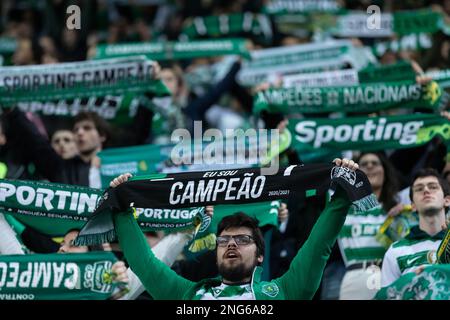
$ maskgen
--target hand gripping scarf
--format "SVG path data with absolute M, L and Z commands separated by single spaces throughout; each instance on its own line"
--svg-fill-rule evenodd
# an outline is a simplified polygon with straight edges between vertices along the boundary
M 299 196 L 304 196 L 312 191 L 318 194 L 325 192 L 331 187 L 339 185 L 345 190 L 349 198 L 356 207 L 371 209 L 378 203 L 371 193 L 371 188 L 367 178 L 363 172 L 358 170 L 354 172 L 346 168 L 336 167 L 330 164 L 313 164 L 304 166 L 294 165 L 279 169 L 275 175 L 261 175 L 261 168 L 254 168 L 231 170 L 192 172 L 173 174 L 161 174 L 128 181 L 115 188 L 110 188 L 105 191 L 94 213 L 83 228 L 75 241 L 75 245 L 92 245 L 104 241 L 110 242 L 114 240 L 116 235 L 114 229 L 113 214 L 120 212 L 132 211 L 134 207 L 181 208 L 186 207 L 225 204 L 238 204 L 286 199 L 295 193 Z

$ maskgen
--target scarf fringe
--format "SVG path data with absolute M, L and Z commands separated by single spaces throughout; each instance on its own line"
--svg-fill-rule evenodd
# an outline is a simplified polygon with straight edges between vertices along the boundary
M 352 205 L 356 211 L 363 212 L 381 208 L 381 206 L 376 197 L 373 193 L 369 195 L 364 197 L 360 199 L 353 202 Z
M 109 242 L 113 242 L 116 238 L 116 233 L 114 229 L 101 233 L 91 234 L 79 234 L 77 237 L 74 241 L 74 245 L 79 246 L 86 246 L 101 245 L 101 244 Z

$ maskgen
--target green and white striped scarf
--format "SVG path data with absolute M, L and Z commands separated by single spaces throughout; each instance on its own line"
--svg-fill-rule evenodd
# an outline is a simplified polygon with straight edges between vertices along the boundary
M 110 298 L 117 286 L 112 280 L 111 266 L 118 260 L 112 252 L 92 252 L 88 253 L 48 254 L 10 255 L 0 255 L 0 300 L 104 300 Z

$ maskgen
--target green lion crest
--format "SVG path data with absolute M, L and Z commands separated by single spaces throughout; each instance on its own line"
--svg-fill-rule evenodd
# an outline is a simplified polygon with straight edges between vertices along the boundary
M 267 296 L 274 297 L 278 295 L 279 291 L 279 289 L 277 285 L 272 283 L 270 283 L 262 286 L 262 293 L 266 294 Z

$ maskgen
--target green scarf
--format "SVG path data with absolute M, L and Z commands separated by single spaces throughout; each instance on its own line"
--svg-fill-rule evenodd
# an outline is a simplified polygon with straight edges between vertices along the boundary
M 432 39 L 430 35 L 422 33 L 418 34 L 413 34 L 401 36 L 399 39 L 387 41 L 381 41 L 377 43 L 371 47 L 373 53 L 378 57 L 380 57 L 388 50 L 395 52 L 406 50 L 413 50 L 413 51 L 430 49 L 432 46 Z
M 0 79 L 0 106 L 10 106 L 21 102 L 40 101 L 97 97 L 109 95 L 121 95 L 127 93 L 140 94 L 147 93 L 158 96 L 169 95 L 171 94 L 161 81 L 154 81 L 153 76 L 153 62 L 142 57 L 131 57 L 79 62 L 64 63 L 53 65 L 39 65 L 15 67 L 0 67 L 1 74 Z
M 9 255 L 0 255 L 0 300 L 104 300 L 110 298 L 116 286 L 112 281 L 111 266 L 117 259 L 112 252 L 89 252 L 91 253 L 49 254 Z
M 358 75 L 358 71 L 355 69 L 346 69 L 342 70 L 339 70 L 323 72 L 305 73 L 296 74 L 283 76 L 283 88 L 298 87 L 304 88 L 307 87 L 327 87 L 346 86 L 355 85 L 359 83 Z
M 150 108 L 147 99 L 142 99 L 142 96 L 138 96 L 134 93 L 125 93 L 121 95 L 89 96 L 84 98 L 78 97 L 71 99 L 47 100 L 42 101 L 36 100 L 32 101 L 18 102 L 17 107 L 24 112 L 32 112 L 41 114 L 43 116 L 50 116 L 73 117 L 82 111 L 91 111 L 95 112 L 103 118 L 118 125 L 123 125 L 131 123 L 139 105 L 142 105 Z
M 274 15 L 280 15 L 296 13 L 314 13 L 321 12 L 334 13 L 338 12 L 342 8 L 340 4 L 335 0 L 272 0 L 267 3 L 263 9 L 266 13 Z
M 388 82 L 392 82 L 404 80 L 415 80 L 416 75 L 409 62 L 402 61 L 391 65 L 370 65 L 361 70 L 351 69 L 338 70 L 332 71 L 313 73 L 303 73 L 283 76 L 283 87 L 339 87 L 356 85 L 361 83 Z M 444 75 L 438 75 L 441 77 Z
M 257 37 L 262 41 L 266 43 L 271 43 L 273 35 L 272 28 L 268 16 L 263 14 L 256 14 L 248 12 L 225 15 L 201 17 L 195 17 L 187 22 L 186 26 L 183 28 L 181 37 L 185 37 L 191 39 L 202 37 L 221 37 L 239 36 L 243 34 L 250 34 Z
M 71 185 L 32 181 L 10 180 L 0 180 L 0 209 L 5 213 L 13 215 L 19 221 L 45 234 L 52 236 L 61 236 L 73 229 L 80 229 L 93 213 L 104 190 Z M 202 208 L 170 209 L 146 208 L 135 207 L 134 213 L 140 226 L 144 231 L 167 230 L 182 230 L 191 228 L 206 221 Z
M 382 13 L 380 16 L 380 28 L 369 29 L 368 26 L 371 15 L 363 11 L 347 11 L 338 16 L 336 26 L 330 30 L 335 36 L 344 37 L 390 37 L 395 34 L 399 36 L 412 34 L 425 33 L 435 33 L 441 29 L 441 25 L 440 21 L 442 17 L 440 13 L 426 9 L 424 10 L 398 11 L 393 13 Z
M 264 110 L 274 113 L 310 113 L 333 112 L 337 111 L 344 112 L 372 112 L 385 109 L 396 108 L 409 108 L 426 107 L 432 109 L 438 109 L 444 107 L 447 99 L 441 99 L 442 91 L 438 84 L 434 81 L 422 86 L 413 81 L 402 81 L 397 82 L 365 84 L 342 87 L 282 88 L 278 89 L 270 89 L 258 92 L 254 99 L 254 112 L 258 113 Z
M 191 144 L 187 145 L 177 144 L 156 144 L 128 147 L 106 149 L 98 154 L 101 160 L 100 170 L 102 187 L 107 188 L 112 179 L 125 172 L 140 176 L 160 172 L 169 173 L 216 169 L 231 169 L 239 167 L 248 167 L 260 165 L 265 166 L 271 163 L 272 159 L 288 148 L 291 143 L 291 136 L 287 130 L 285 133 L 280 134 L 278 144 L 267 139 L 267 152 L 257 149 L 265 147 L 258 136 L 259 143 L 252 143 L 246 138 L 244 142 L 244 147 L 238 150 L 238 144 L 230 148 L 230 145 L 223 146 L 216 140 L 209 143 L 196 140 Z M 217 161 L 213 163 L 204 161 L 204 155 L 207 154 L 206 150 L 215 150 L 216 143 L 223 149 L 224 153 L 221 158 L 217 157 Z M 180 164 L 175 164 L 178 160 Z M 220 156 L 219 152 L 215 155 Z
M 0 37 L 0 66 L 3 65 L 10 65 L 12 56 L 16 50 L 17 48 L 17 42 L 15 38 Z
M 313 119 L 309 118 L 300 120 L 296 119 L 290 119 L 288 128 L 293 134 L 293 147 L 298 150 L 300 155 L 304 152 L 321 148 L 339 150 L 359 150 L 364 151 L 369 150 L 410 148 L 422 145 L 430 141 L 436 136 L 440 136 L 446 141 L 450 140 L 450 124 L 446 118 L 439 116 L 427 114 L 416 114 L 412 115 L 389 116 L 383 117 L 361 117 L 334 119 L 325 119 L 321 118 Z
M 401 61 L 396 63 L 387 65 L 371 65 L 363 69 L 358 72 L 358 78 L 361 83 L 386 82 L 390 81 L 415 80 L 416 74 L 412 67 L 411 63 L 408 61 Z
M 165 146 L 161 145 L 144 145 L 142 146 L 138 146 L 118 148 L 111 148 L 101 151 L 98 155 L 101 160 L 100 172 L 101 176 L 101 184 L 103 188 L 107 188 L 112 180 L 119 175 L 128 172 L 134 175 L 141 175 L 150 174 L 159 171 L 164 164 L 164 161 L 168 160 L 170 155 L 169 150 L 173 149 L 173 145 L 169 145 Z
M 315 43 L 265 49 L 251 51 L 251 61 L 244 63 L 242 69 L 238 74 L 238 80 L 242 85 L 249 86 L 257 85 L 273 76 L 309 72 L 317 72 L 327 70 L 336 70 L 344 67 L 350 65 L 359 70 L 376 61 L 369 51 L 362 48 L 355 48 L 349 40 L 337 40 L 324 43 Z
M 383 288 L 376 294 L 375 299 L 380 300 L 450 300 L 450 267 L 449 263 L 444 265 L 434 265 L 426 267 L 418 276 L 413 271 L 402 276 L 389 286 Z
M 165 60 L 194 59 L 193 58 L 216 56 L 235 54 L 240 55 L 249 59 L 249 53 L 246 47 L 246 40 L 237 38 L 235 39 L 222 39 L 206 40 L 183 42 L 153 42 L 144 43 L 140 42 L 132 43 L 108 44 L 101 44 L 97 46 L 96 51 L 95 59 L 101 59 L 137 55 L 144 55 L 149 59 L 158 61 Z

